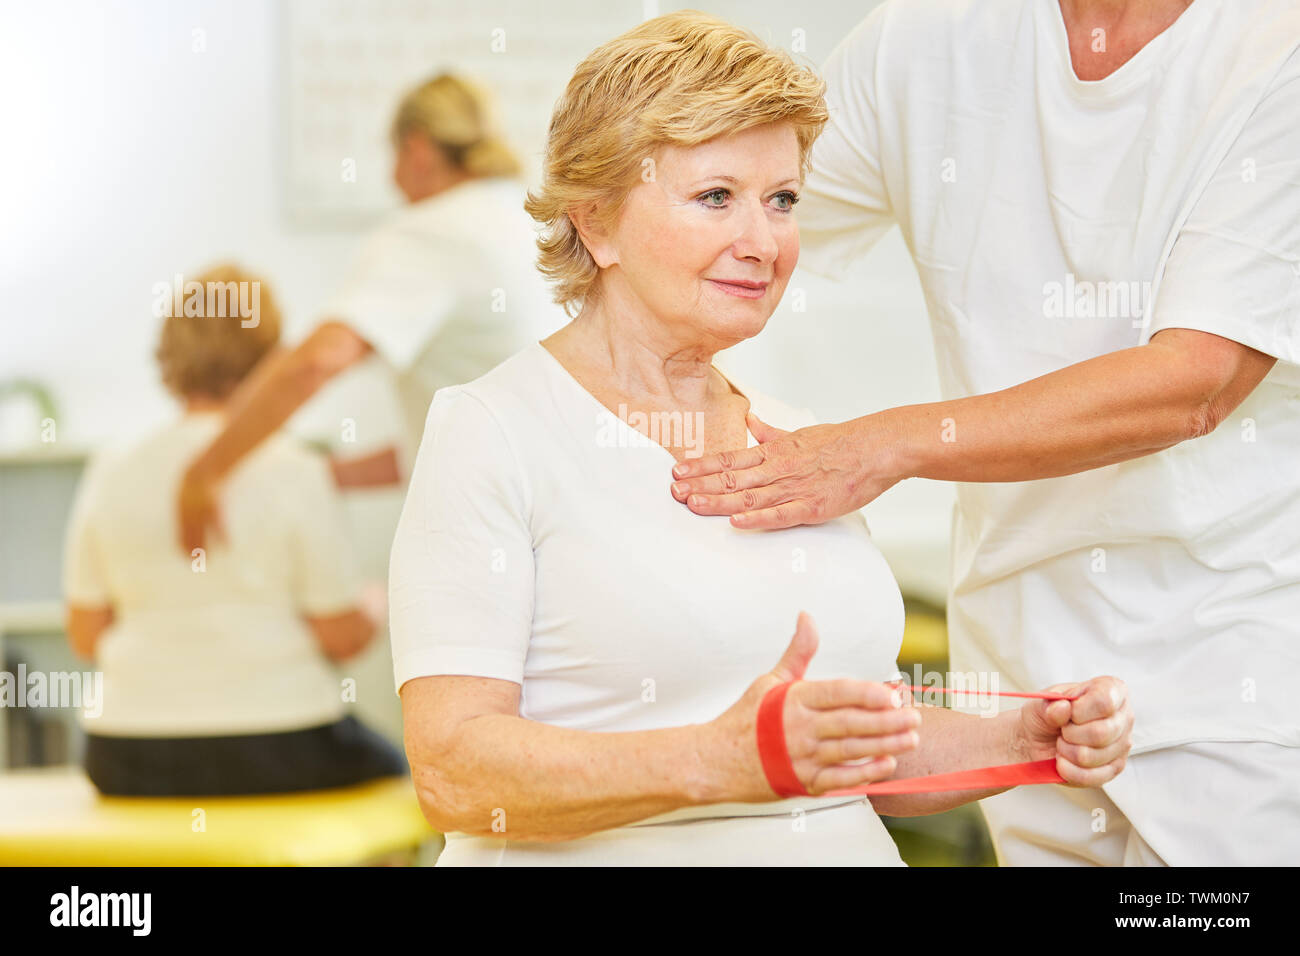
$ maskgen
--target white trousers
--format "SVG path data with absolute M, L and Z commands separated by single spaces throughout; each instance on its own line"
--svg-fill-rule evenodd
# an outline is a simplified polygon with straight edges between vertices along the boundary
M 1300 748 L 1253 741 L 1191 743 L 1130 756 L 1124 772 L 1101 790 L 1042 785 L 1020 787 L 981 802 L 1001 866 L 1099 865 L 1104 866 L 1294 866 L 1300 863 Z

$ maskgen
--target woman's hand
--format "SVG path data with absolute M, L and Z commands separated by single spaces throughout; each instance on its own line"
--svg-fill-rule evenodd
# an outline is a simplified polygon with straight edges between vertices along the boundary
M 756 726 L 760 703 L 770 688 L 789 681 L 799 681 L 790 688 L 784 702 L 784 732 L 794 771 L 811 796 L 886 778 L 896 770 L 895 756 L 917 746 L 920 709 L 903 706 L 901 692 L 883 683 L 851 679 L 800 681 L 817 648 L 818 638 L 809 614 L 801 612 L 793 639 L 776 667 L 756 680 L 736 704 L 705 727 L 707 740 L 703 757 L 716 775 L 716 799 L 705 802 L 759 802 L 780 799 L 766 779 L 757 745 Z M 848 762 L 871 757 L 867 763 L 852 764 Z
M 1047 692 L 1078 696 L 1073 700 L 1033 700 L 1022 707 L 1013 750 L 1026 761 L 1057 758 L 1057 769 L 1068 785 L 1091 788 L 1108 782 L 1123 770 L 1130 748 L 1134 716 L 1128 701 L 1128 689 L 1122 680 L 1108 676 L 1101 676 L 1079 684 L 1061 684 L 1046 688 Z
M 677 464 L 673 469 L 672 496 L 699 515 L 733 515 L 731 523 L 739 528 L 771 530 L 825 522 L 865 506 L 906 476 L 892 465 L 891 437 L 879 433 L 879 418 L 869 416 L 844 423 L 816 425 L 789 432 L 766 425 L 751 413 L 747 418 L 751 432 L 762 443 L 752 448 L 711 455 Z

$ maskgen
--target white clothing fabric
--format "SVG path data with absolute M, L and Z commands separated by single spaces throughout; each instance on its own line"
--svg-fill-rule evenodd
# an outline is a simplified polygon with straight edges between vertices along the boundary
M 1300 665 L 1300 511 L 1295 450 L 1300 448 L 1300 37 L 1300 6 L 1289 0 L 1199 0 L 1110 77 L 1085 83 L 1075 74 L 1060 8 L 1053 0 L 908 1 L 881 5 L 837 48 L 825 66 L 831 121 L 811 156 L 814 171 L 799 204 L 803 263 L 819 273 L 841 275 L 894 223 L 900 225 L 926 294 L 945 399 L 992 392 L 1099 355 L 1144 344 L 1161 328 L 1200 329 L 1278 356 L 1273 372 L 1216 432 L 1154 455 L 1068 477 L 1022 483 L 957 485 L 948 635 L 953 670 L 998 672 L 1006 689 L 1030 689 L 1104 673 L 1126 679 L 1136 715 L 1135 755 L 1194 741 L 1264 741 L 1285 747 L 1273 784 L 1290 802 L 1255 822 L 1262 832 L 1293 828 L 1300 786 L 1300 704 L 1292 686 Z M 1172 808 L 1189 788 L 1205 787 L 1176 749 L 1166 760 L 1135 760 L 1106 790 L 1161 855 L 1176 861 L 1190 846 L 1161 839 Z M 1184 818 L 1183 841 L 1200 843 L 1245 810 L 1221 804 L 1201 819 Z M 1063 788 L 1028 787 L 995 800 L 1044 812 Z M 1158 762 L 1170 775 L 1143 773 Z
M 413 453 L 433 395 L 439 388 L 476 379 L 530 343 L 545 337 L 569 321 L 536 266 L 536 224 L 522 208 L 526 189 L 508 176 L 467 180 L 441 193 L 399 209 L 366 239 L 343 283 L 327 305 L 326 314 L 349 323 L 394 370 L 410 434 L 407 462 Z
M 1123 773 L 1104 790 L 1045 786 L 1020 787 L 980 802 L 998 851 L 1000 866 L 1118 865 L 1133 866 L 1296 866 L 1300 825 L 1300 803 L 1294 790 L 1300 749 L 1259 741 L 1192 743 L 1131 756 Z M 1177 788 L 1167 787 L 1169 779 L 1191 783 Z M 1160 800 L 1157 806 L 1142 806 L 1150 800 Z M 1140 833 L 1131 818 L 1142 820 Z
M 825 67 L 831 120 L 811 155 L 813 170 L 799 204 L 803 264 L 822 274 L 840 276 L 896 221 L 913 256 L 930 314 L 945 399 L 997 391 L 1098 355 L 1144 344 L 1163 328 L 1194 328 L 1243 343 L 1281 360 L 1249 398 L 1214 433 L 1156 454 L 1067 477 L 1020 483 L 958 484 L 949 615 L 952 667 L 958 671 L 997 672 L 1006 689 L 1028 690 L 1105 673 L 1127 681 L 1136 715 L 1134 754 L 1193 741 L 1260 741 L 1300 748 L 1300 699 L 1290 686 L 1300 668 L 1300 505 L 1296 451 L 1300 446 L 1300 58 L 1300 6 L 1290 0 L 1198 0 L 1135 56 L 1103 81 L 1080 82 L 1071 64 L 1064 20 L 1055 0 L 907 1 L 876 8 L 834 52 Z M 1175 776 L 1145 780 L 1156 791 L 1129 810 L 1145 835 L 1176 791 L 1200 783 Z M 1293 769 L 1289 792 L 1300 795 L 1300 777 Z
M 344 717 L 340 683 L 303 617 L 337 614 L 356 606 L 360 590 L 338 498 L 325 460 L 281 436 L 273 436 L 247 456 L 225 482 L 221 495 L 222 521 L 228 540 L 210 539 L 204 555 L 188 557 L 179 550 L 174 507 L 183 470 L 217 435 L 224 418 L 218 413 L 192 413 L 130 448 L 98 457 L 89 466 L 77 494 L 65 539 L 64 600 L 86 607 L 112 605 L 116 617 L 96 646 L 96 664 L 103 674 L 103 713 L 83 720 L 84 729 L 97 735 L 174 737 L 279 732 L 331 723 Z
M 636 731 L 706 722 L 729 708 L 756 678 L 775 666 L 790 641 L 800 609 L 811 613 L 821 640 L 807 679 L 847 676 L 883 681 L 895 676 L 904 612 L 898 589 L 859 512 L 820 526 L 773 532 L 738 531 L 723 517 L 699 517 L 670 497 L 672 455 L 599 403 L 541 344 L 535 343 L 474 383 L 438 391 L 431 408 L 391 557 L 390 618 L 396 686 L 425 675 L 474 675 L 521 684 L 520 716 L 551 725 L 594 732 Z M 674 821 L 762 812 L 779 818 L 770 833 L 790 831 L 792 811 L 856 805 L 864 810 L 835 810 L 840 861 L 899 865 L 897 849 L 869 806 L 860 799 L 824 797 L 690 809 L 645 820 L 669 826 L 627 827 L 612 835 L 524 848 L 499 838 L 449 837 L 447 862 L 604 861 L 614 856 L 719 863 L 735 857 L 738 828 Z M 812 416 L 743 388 L 759 418 L 783 429 L 812 423 Z M 773 840 L 768 863 L 808 862 L 813 840 Z
M 905 865 L 898 856 L 890 836 L 868 802 L 859 801 L 828 808 L 791 809 L 780 815 L 745 815 L 613 828 L 580 839 L 548 844 L 473 837 L 455 833 L 447 834 L 445 846 L 435 862 L 438 867 L 471 866 L 819 866 Z

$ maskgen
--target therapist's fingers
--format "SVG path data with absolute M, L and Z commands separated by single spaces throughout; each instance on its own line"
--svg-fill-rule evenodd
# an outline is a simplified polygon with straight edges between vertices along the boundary
M 765 484 L 773 478 L 771 466 L 758 476 L 750 473 L 750 469 L 757 469 L 768 461 L 770 449 L 761 444 L 751 448 L 723 452 L 677 463 L 672 470 L 673 477 L 681 487 L 673 486 L 674 495 L 681 501 L 689 493 L 718 494 L 737 489 L 751 487 L 755 484 Z M 737 481 L 738 474 L 743 476 L 744 484 Z

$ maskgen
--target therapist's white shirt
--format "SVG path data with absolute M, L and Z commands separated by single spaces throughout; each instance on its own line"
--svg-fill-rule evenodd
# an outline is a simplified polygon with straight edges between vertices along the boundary
M 766 533 L 734 529 L 726 517 L 695 516 L 670 496 L 672 455 L 601 405 L 544 347 L 536 342 L 476 382 L 440 390 L 433 401 L 392 552 L 390 575 L 390 620 L 396 685 L 428 675 L 473 675 L 521 684 L 520 716 L 555 726 L 594 732 L 636 731 L 708 722 L 734 704 L 753 681 L 776 665 L 792 637 L 799 610 L 812 614 L 821 642 L 806 677 L 887 680 L 895 676 L 904 618 L 901 594 L 860 513 L 817 526 Z M 659 816 L 635 825 L 560 844 L 525 844 L 502 839 L 451 835 L 440 863 L 824 863 L 901 865 L 896 848 L 868 802 L 824 797 L 708 807 Z M 761 419 L 783 429 L 812 424 L 814 418 L 736 383 Z M 767 819 L 734 826 L 679 819 L 762 814 Z
M 831 122 L 812 152 L 813 171 L 799 207 L 804 264 L 821 273 L 842 276 L 889 226 L 897 222 L 917 265 L 932 323 L 944 396 L 954 398 L 999 390 L 1092 357 L 1145 343 L 1158 330 L 1176 327 L 1212 332 L 1279 358 L 1274 371 L 1214 433 L 1153 455 L 1068 477 L 1023 483 L 958 485 L 950 603 L 953 668 L 997 672 L 1024 690 L 1109 672 L 1128 682 L 1136 715 L 1134 753 L 1189 741 L 1264 741 L 1300 747 L 1300 515 L 1300 112 L 1300 4 L 1287 0 L 1198 0 L 1129 62 L 1100 82 L 1079 82 L 1070 63 L 1066 32 L 1056 0 L 907 1 L 883 4 L 842 43 L 825 66 Z
M 244 459 L 222 488 L 223 539 L 213 535 L 204 554 L 190 557 L 179 550 L 174 507 L 184 469 L 217 435 L 224 420 L 219 413 L 191 413 L 135 445 L 101 454 L 89 467 L 78 490 L 65 540 L 64 600 L 88 607 L 111 605 L 116 617 L 96 646 L 96 666 L 103 674 L 103 713 L 84 719 L 85 731 L 97 735 L 144 737 L 220 736 L 296 730 L 331 723 L 345 716 L 341 683 L 303 617 L 338 614 L 357 605 L 360 583 L 336 490 L 325 460 L 284 436 L 272 436 Z
M 472 381 L 533 341 L 546 337 L 568 321 L 536 266 L 536 224 L 522 208 L 526 190 L 520 182 L 505 176 L 467 180 L 441 193 L 396 210 L 365 240 L 344 280 L 325 308 L 325 313 L 352 326 L 396 372 L 399 395 L 407 420 L 407 462 L 413 455 L 432 396 L 440 387 Z

